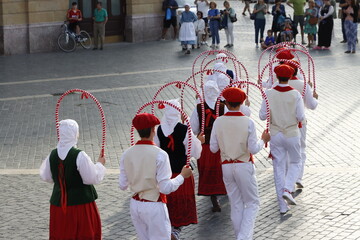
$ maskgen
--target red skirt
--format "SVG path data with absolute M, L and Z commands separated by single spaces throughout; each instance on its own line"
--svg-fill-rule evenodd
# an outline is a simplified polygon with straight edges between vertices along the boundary
M 67 206 L 66 213 L 65 215 L 62 208 L 54 205 L 50 205 L 50 224 L 49 239 L 52 240 L 102 240 L 101 226 L 101 222 L 100 217 L 96 203 L 93 200 L 93 202 L 85 204 L 71 206 Z
M 208 196 L 215 195 L 226 195 L 226 191 L 225 186 L 223 182 L 222 169 L 221 162 L 220 151 L 214 154 L 210 150 L 210 144 L 202 144 L 202 151 L 200 159 L 197 160 L 198 166 L 199 176 L 198 191 L 198 195 L 204 195 Z
M 172 226 L 177 227 L 186 226 L 190 224 L 197 224 L 198 222 L 197 217 L 197 213 L 195 197 L 195 188 L 194 177 L 192 176 L 185 179 L 183 184 L 178 188 L 178 190 L 168 195 L 167 196 L 167 206 L 169 214 L 170 221 Z M 178 173 L 171 174 L 173 179 L 180 174 Z

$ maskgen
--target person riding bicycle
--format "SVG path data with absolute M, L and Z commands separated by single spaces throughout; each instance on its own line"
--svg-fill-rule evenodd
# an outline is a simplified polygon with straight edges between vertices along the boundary
M 76 35 L 79 35 L 80 31 L 80 29 L 79 22 L 82 21 L 82 14 L 80 10 L 78 9 L 77 2 L 73 2 L 72 4 L 72 8 L 68 10 L 67 15 L 67 19 L 69 22 L 69 30 L 76 33 Z

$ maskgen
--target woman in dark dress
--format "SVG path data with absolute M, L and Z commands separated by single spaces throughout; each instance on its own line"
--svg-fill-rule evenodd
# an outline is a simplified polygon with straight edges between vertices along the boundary
M 320 12 L 319 24 L 318 37 L 318 45 L 312 49 L 329 49 L 331 45 L 332 34 L 333 28 L 333 15 L 334 9 L 331 5 L 329 0 L 324 0 L 324 5 L 321 7 Z

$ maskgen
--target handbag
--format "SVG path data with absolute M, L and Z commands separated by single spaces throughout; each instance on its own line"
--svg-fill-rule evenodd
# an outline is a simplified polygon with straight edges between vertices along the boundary
M 256 14 L 255 13 L 251 13 L 250 15 L 250 19 L 253 20 L 255 20 L 256 16 Z
M 310 25 L 316 25 L 317 24 L 319 19 L 316 17 L 310 17 L 309 22 Z
M 232 23 L 237 22 L 237 18 L 236 13 L 232 18 L 230 15 L 230 20 Z

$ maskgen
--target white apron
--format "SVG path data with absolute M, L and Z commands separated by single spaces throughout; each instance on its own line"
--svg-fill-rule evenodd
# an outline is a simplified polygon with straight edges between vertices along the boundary
M 193 23 L 191 22 L 185 22 L 181 24 L 181 27 L 179 33 L 179 40 L 182 41 L 195 41 L 196 39 L 195 28 Z

